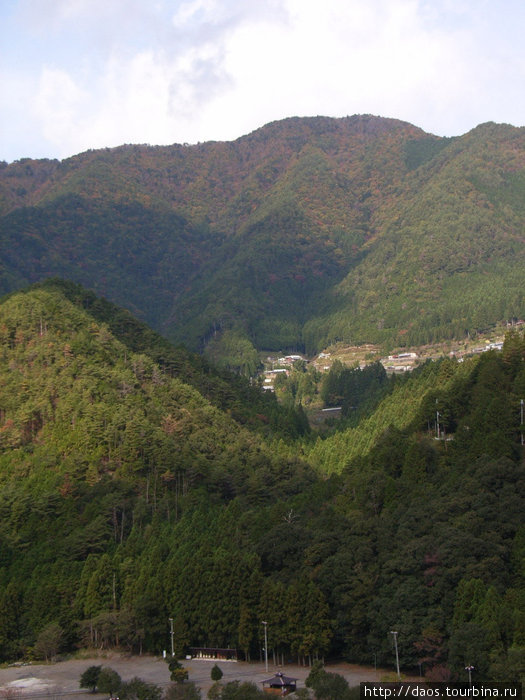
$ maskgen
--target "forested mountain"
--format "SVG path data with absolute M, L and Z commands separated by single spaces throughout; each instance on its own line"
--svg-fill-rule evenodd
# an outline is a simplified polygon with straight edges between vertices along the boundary
M 268 621 L 269 649 L 285 657 L 342 656 L 348 660 L 393 665 L 390 629 L 398 630 L 401 665 L 441 679 L 464 674 L 465 664 L 474 664 L 479 678 L 513 681 L 523 675 L 525 655 L 524 480 L 519 400 L 525 395 L 525 337 L 510 333 L 501 353 L 489 352 L 461 363 L 450 360 L 426 364 L 408 376 L 393 380 L 366 418 L 367 441 L 357 437 L 360 426 L 316 442 L 296 429 L 279 433 L 268 418 L 253 420 L 247 406 L 256 399 L 238 378 L 225 396 L 226 379 L 186 352 L 175 350 L 127 314 L 74 285 L 55 282 L 10 295 L 0 303 L 0 660 L 30 654 L 41 634 L 55 634 L 57 647 L 64 650 L 90 645 L 159 652 L 169 644 L 169 617 L 173 618 L 177 652 L 191 645 L 234 646 L 245 656 L 259 657 L 262 640 L 261 620 Z M 437 440 L 436 409 L 441 417 Z
M 0 167 L 0 291 L 8 292 L 53 275 L 70 279 L 127 308 L 172 340 L 201 351 L 211 340 L 227 344 L 260 349 L 304 348 L 311 353 L 334 341 L 379 342 L 398 345 L 420 343 L 474 332 L 495 322 L 525 315 L 523 295 L 525 203 L 525 130 L 489 122 L 455 139 L 434 137 L 405 122 L 368 116 L 342 118 L 295 118 L 273 123 L 233 142 L 157 147 L 132 145 L 84 153 L 61 162 L 24 160 Z

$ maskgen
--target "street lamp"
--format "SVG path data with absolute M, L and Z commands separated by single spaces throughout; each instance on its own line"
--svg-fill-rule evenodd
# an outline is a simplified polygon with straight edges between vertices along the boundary
M 401 679 L 399 663 L 398 647 L 397 643 L 397 639 L 398 631 L 391 631 L 390 633 L 393 635 L 394 641 L 396 659 L 396 663 L 397 675 L 399 681 Z
M 174 637 L 173 622 L 173 618 L 169 618 L 170 626 L 171 646 L 171 656 L 174 657 Z
M 265 657 L 265 671 L 268 672 L 268 657 L 267 630 L 267 621 L 262 621 L 262 625 L 264 626 L 264 637 L 265 643 L 264 641 Z
M 468 671 L 469 679 L 469 687 L 472 688 L 472 671 L 475 670 L 475 667 L 471 665 L 467 665 L 469 666 L 465 667 L 465 670 Z
M 523 399 L 520 399 L 520 421 L 521 441 L 521 445 L 523 448 L 523 438 L 524 440 L 523 433 Z

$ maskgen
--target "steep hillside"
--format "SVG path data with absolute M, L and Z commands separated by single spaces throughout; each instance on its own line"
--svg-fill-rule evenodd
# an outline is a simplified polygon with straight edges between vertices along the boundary
M 233 474 L 238 468 L 227 452 L 234 448 L 231 438 L 232 431 L 245 445 L 240 451 L 261 455 L 261 441 L 223 411 L 211 404 L 199 391 L 175 376 L 169 360 L 189 363 L 188 357 L 165 354 L 166 368 L 154 362 L 149 354 L 134 352 L 116 338 L 106 323 L 96 322 L 91 314 L 68 300 L 59 286 L 47 285 L 5 298 L 1 306 L 2 360 L 1 443 L 4 450 L 2 476 L 10 475 L 19 458 L 25 465 L 22 472 L 31 481 L 34 477 L 42 486 L 49 480 L 57 486 L 70 477 L 90 483 L 113 477 L 134 482 L 155 463 L 170 482 L 188 478 L 187 470 L 199 464 L 194 476 L 199 481 L 199 469 L 204 469 L 207 477 L 220 462 Z M 209 371 L 209 392 L 212 396 L 228 385 L 225 379 Z M 188 380 L 198 385 L 199 368 L 194 366 Z M 231 398 L 236 396 L 235 380 L 229 388 Z M 153 477 L 155 483 L 162 478 L 160 472 Z
M 357 340 L 393 340 L 397 344 L 425 343 L 449 337 L 461 337 L 502 320 L 524 315 L 522 282 L 525 272 L 524 220 L 525 182 L 524 176 L 525 158 L 524 130 L 487 123 L 451 142 L 437 155 L 406 176 L 403 197 L 389 207 L 381 209 L 376 234 L 365 243 L 367 253 L 360 264 L 334 289 L 324 322 L 317 319 L 308 324 L 305 335 L 313 345 L 318 344 L 320 332 L 325 334 L 322 343 L 331 338 L 343 337 L 348 325 L 348 309 L 353 311 L 352 324 Z M 339 306 L 341 313 L 333 314 L 333 308 Z
M 83 635 L 76 624 L 98 612 L 115 613 L 105 591 L 106 576 L 114 577 L 111 598 L 119 608 L 135 589 L 134 597 L 146 595 L 143 584 L 139 589 L 134 571 L 137 553 L 148 541 L 152 522 L 177 523 L 183 515 L 191 521 L 202 508 L 218 513 L 233 499 L 256 503 L 265 498 L 285 499 L 315 480 L 305 463 L 279 456 L 258 437 L 211 404 L 192 387 L 163 370 L 148 355 L 133 353 L 111 333 L 107 324 L 96 322 L 90 313 L 67 299 L 59 285 L 49 285 L 6 298 L 0 305 L 0 552 L 0 619 L 0 658 L 16 656 L 51 621 L 62 625 L 65 646 Z M 108 560 L 123 543 L 130 547 L 119 565 L 118 584 L 113 564 L 107 568 Z M 149 606 L 141 613 L 144 623 L 156 615 Z M 157 591 L 162 581 L 155 575 L 147 585 Z M 121 638 L 133 646 L 138 622 L 131 636 Z M 102 301 L 98 309 L 107 312 Z M 229 390 L 235 395 L 235 383 Z
M 131 352 L 145 354 L 171 377 L 175 377 L 192 386 L 215 406 L 226 412 L 239 423 L 272 438 L 295 438 L 308 432 L 308 424 L 302 410 L 298 411 L 281 406 L 273 394 L 261 392 L 258 385 L 251 382 L 239 374 L 228 371 L 220 371 L 201 356 L 190 352 L 181 346 L 175 347 L 145 324 L 137 320 L 126 310 L 113 304 L 76 284 L 57 279 L 53 279 L 43 283 L 34 285 L 33 289 L 53 292 L 65 297 L 77 307 L 88 313 L 96 323 L 105 324 L 116 338 Z
M 268 622 L 269 648 L 282 658 L 332 655 L 369 663 L 372 648 L 379 664 L 392 663 L 389 630 L 399 629 L 401 664 L 409 670 L 421 665 L 434 678 L 463 673 L 466 655 L 475 656 L 479 678 L 519 680 L 524 644 L 523 512 L 525 489 L 519 419 L 519 398 L 525 389 L 525 339 L 516 333 L 507 339 L 503 353 L 489 353 L 461 366 L 450 361 L 426 367 L 403 380 L 395 400 L 398 415 L 410 415 L 410 423 L 375 432 L 371 416 L 366 432 L 375 436 L 365 448 L 350 454 L 330 437 L 325 440 L 323 471 L 317 474 L 305 460 L 308 453 L 321 465 L 319 446 L 266 439 L 243 426 L 197 391 L 199 367 L 188 363 L 193 387 L 181 380 L 181 364 L 190 361 L 114 307 L 69 284 L 54 283 L 14 294 L 0 302 L 0 661 L 38 654 L 42 638 L 64 651 L 87 646 L 158 652 L 167 646 L 172 617 L 177 655 L 196 645 L 236 647 L 243 656 L 260 657 L 262 619 Z M 436 440 L 428 431 L 438 404 L 447 439 Z M 394 408 L 388 397 L 377 412 L 377 424 L 385 425 Z M 222 386 L 212 371 L 208 377 Z
M 523 255 L 525 142 L 523 129 L 487 123 L 456 139 L 437 138 L 405 122 L 368 116 L 340 118 L 295 118 L 273 123 L 233 142 L 164 147 L 130 146 L 87 152 L 64 161 L 22 161 L 0 168 L 0 290 L 7 292 L 52 275 L 77 281 L 127 308 L 171 339 L 199 350 L 230 329 L 259 349 L 305 348 L 310 353 L 334 341 L 409 344 L 471 333 L 496 321 L 525 315 L 521 283 L 525 267 Z

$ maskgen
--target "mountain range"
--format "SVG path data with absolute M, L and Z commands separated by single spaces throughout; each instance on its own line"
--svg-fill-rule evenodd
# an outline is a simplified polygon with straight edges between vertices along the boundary
M 523 476 L 525 335 L 513 328 L 500 350 L 425 363 L 402 375 L 388 376 L 379 362 L 360 371 L 335 363 L 323 376 L 299 361 L 286 381 L 293 399 L 281 402 L 241 374 L 251 374 L 261 348 L 301 348 L 311 352 L 337 340 L 401 345 L 475 332 L 501 320 L 523 317 L 525 146 L 523 129 L 488 123 L 457 139 L 438 138 L 404 122 L 365 116 L 342 119 L 315 118 L 278 121 L 234 142 L 163 147 L 129 146 L 85 153 L 62 162 L 28 159 L 0 166 L 0 385 L 0 661 L 41 658 L 88 648 L 161 654 L 170 642 L 180 659 L 193 647 L 236 648 L 242 658 L 262 658 L 263 643 L 276 662 L 326 657 L 393 668 L 392 631 L 398 631 L 401 668 L 432 680 L 464 680 L 466 665 L 475 665 L 477 680 L 516 682 L 525 679 L 525 480 Z M 298 390 L 342 400 L 344 419 L 320 432 L 309 427 Z M 183 345 L 226 360 L 237 374 L 218 368 Z
M 469 335 L 501 321 L 524 316 L 525 231 L 525 129 L 486 123 L 457 138 L 440 138 L 402 121 L 364 115 L 336 119 L 324 117 L 292 118 L 272 123 L 234 141 L 158 147 L 137 144 L 86 152 L 63 161 L 25 159 L 0 166 L 0 292 L 7 293 L 52 276 L 71 280 L 126 308 L 171 340 L 197 350 L 223 343 L 225 354 L 257 350 L 301 349 L 311 354 L 337 341 L 404 346 Z

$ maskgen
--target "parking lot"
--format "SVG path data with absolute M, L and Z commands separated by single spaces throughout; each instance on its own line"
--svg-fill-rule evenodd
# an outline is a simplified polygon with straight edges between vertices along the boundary
M 127 681 L 134 677 L 165 687 L 170 684 L 170 674 L 166 663 L 162 658 L 145 655 L 141 656 L 130 656 L 113 653 L 97 656 L 97 657 L 72 659 L 50 664 L 35 664 L 10 666 L 0 670 L 0 695 L 6 698 L 19 698 L 25 700 L 32 698 L 55 697 L 62 695 L 91 695 L 88 691 L 79 689 L 79 680 L 82 673 L 91 665 L 109 666 L 119 673 L 123 680 Z M 217 661 L 223 673 L 223 682 L 237 680 L 254 682 L 258 685 L 278 671 L 299 679 L 298 687 L 303 687 L 305 680 L 309 673 L 309 667 L 290 665 L 279 667 L 269 664 L 269 671 L 265 671 L 264 663 L 229 662 Z M 336 672 L 344 676 L 353 687 L 363 681 L 379 680 L 384 670 L 343 663 L 327 666 L 328 671 Z M 189 679 L 202 689 L 204 698 L 212 682 L 209 676 L 215 661 L 191 659 L 183 662 L 189 673 Z

